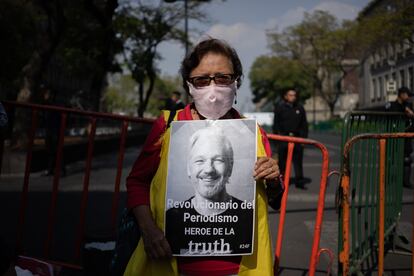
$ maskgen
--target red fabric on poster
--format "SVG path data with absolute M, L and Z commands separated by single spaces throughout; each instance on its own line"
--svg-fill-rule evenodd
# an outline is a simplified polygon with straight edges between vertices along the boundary
M 22 256 L 18 256 L 16 263 L 16 267 L 17 266 L 23 269 L 28 270 L 35 275 L 44 276 L 53 276 L 54 274 L 53 270 L 53 266 L 49 263 L 34 258 Z

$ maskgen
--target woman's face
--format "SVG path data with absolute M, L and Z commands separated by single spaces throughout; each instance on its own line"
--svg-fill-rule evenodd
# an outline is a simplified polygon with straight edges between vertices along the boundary
M 198 76 L 213 76 L 219 74 L 233 74 L 233 67 L 230 59 L 223 55 L 218 53 L 210 52 L 206 54 L 200 61 L 199 65 L 192 70 L 190 74 L 190 78 Z

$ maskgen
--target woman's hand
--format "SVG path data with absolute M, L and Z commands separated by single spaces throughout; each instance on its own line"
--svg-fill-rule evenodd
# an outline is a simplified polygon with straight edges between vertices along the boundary
M 254 170 L 254 175 L 255 180 L 273 180 L 277 178 L 280 174 L 278 165 L 276 160 L 272 158 L 268 157 L 260 157 L 256 162 Z
M 134 214 L 136 217 L 142 236 L 146 253 L 148 257 L 154 259 L 171 258 L 172 255 L 170 246 L 164 235 L 163 231 L 156 225 L 151 215 L 151 211 L 149 206 L 145 205 L 141 205 L 134 208 Z
M 153 259 L 169 258 L 172 256 L 170 247 L 168 242 L 165 237 L 163 231 L 157 226 L 155 224 L 153 228 L 149 228 L 145 230 L 141 230 L 145 250 L 148 256 Z

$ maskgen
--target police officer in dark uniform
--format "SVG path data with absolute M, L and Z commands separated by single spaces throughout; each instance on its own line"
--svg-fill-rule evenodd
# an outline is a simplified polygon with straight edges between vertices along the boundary
M 308 134 L 308 124 L 305 111 L 302 105 L 297 102 L 297 91 L 294 89 L 287 89 L 283 94 L 281 100 L 275 104 L 274 115 L 273 132 L 276 134 L 298 137 L 307 138 Z M 295 145 L 293 155 L 293 162 L 295 173 L 295 187 L 302 189 L 306 189 L 304 185 L 306 181 L 303 174 L 303 145 Z M 278 151 L 279 167 L 281 172 L 284 173 L 286 165 L 287 152 L 288 146 L 286 142 L 280 142 L 278 145 Z
M 52 176 L 54 173 L 59 141 L 59 136 L 61 124 L 61 116 L 59 112 L 53 111 L 45 111 L 44 116 L 45 138 L 45 145 L 47 157 L 47 168 L 42 174 L 42 176 Z M 43 100 L 43 104 L 47 105 L 56 106 L 58 105 L 55 99 L 56 95 L 49 87 L 45 85 L 41 85 L 40 87 Z M 61 175 L 62 177 L 66 176 L 66 168 L 62 154 L 61 167 Z
M 414 114 L 412 106 L 409 101 L 410 96 L 413 96 L 409 88 L 405 87 L 401 87 L 398 91 L 397 99 L 392 102 L 388 102 L 385 107 L 386 111 L 395 112 L 402 112 L 406 114 L 409 120 L 406 131 L 409 132 L 414 132 L 413 124 Z M 412 161 L 411 154 L 413 150 L 412 139 L 406 138 L 404 145 L 404 160 L 403 183 L 404 187 L 413 188 L 412 184 L 410 180 L 411 172 L 411 165 Z
M 164 109 L 167 110 L 176 110 L 183 109 L 185 106 L 181 99 L 181 93 L 178 91 L 173 91 L 171 97 L 166 100 L 166 103 Z

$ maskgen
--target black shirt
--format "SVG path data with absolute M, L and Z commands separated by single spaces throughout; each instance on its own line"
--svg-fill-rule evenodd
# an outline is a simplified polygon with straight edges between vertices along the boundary
M 401 103 L 398 102 L 398 100 L 394 100 L 396 101 L 388 102 L 386 103 L 385 107 L 386 111 L 393 112 L 405 112 L 406 108 L 406 107 L 410 107 L 409 103 L 405 102 Z
M 274 117 L 273 132 L 277 134 L 286 135 L 291 135 L 306 138 L 308 135 L 308 124 L 305 111 L 302 105 L 296 103 L 292 104 L 282 100 L 276 104 L 274 110 Z
M 406 102 L 400 103 L 396 100 L 392 102 L 387 102 L 385 106 L 385 110 L 391 112 L 401 112 L 405 113 L 405 111 L 407 107 L 411 109 L 410 103 Z M 409 156 L 411 154 L 412 150 L 412 139 L 408 138 L 406 140 L 405 138 L 404 154 Z M 406 132 L 411 132 L 413 131 L 412 127 L 412 123 L 411 120 L 413 119 L 408 119 L 406 124 L 407 130 L 406 128 Z
M 250 254 L 253 248 L 253 234 L 254 222 L 253 205 L 248 208 L 244 207 L 246 203 L 232 196 L 231 202 L 235 208 L 230 208 L 220 214 L 207 216 L 200 215 L 194 208 L 171 208 L 166 213 L 166 227 L 165 231 L 166 237 L 170 244 L 173 254 L 192 255 L 190 246 L 196 242 L 200 242 L 206 245 L 207 254 L 216 255 L 222 254 L 227 255 Z M 230 252 L 222 253 L 213 249 L 215 241 L 218 247 L 224 243 L 228 244 L 228 248 Z M 187 218 L 192 217 L 201 216 L 207 218 L 215 219 L 215 221 L 204 221 L 192 222 Z M 192 197 L 184 202 L 190 204 Z M 203 251 L 202 246 L 197 249 Z M 233 218 L 233 222 L 228 220 Z

